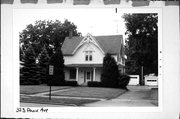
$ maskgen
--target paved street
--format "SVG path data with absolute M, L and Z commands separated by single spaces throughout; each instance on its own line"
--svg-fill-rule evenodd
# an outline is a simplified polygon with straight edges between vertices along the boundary
M 153 91 L 150 87 L 146 86 L 128 86 L 129 91 L 125 93 L 114 99 L 102 101 L 94 102 L 96 103 L 85 104 L 84 106 L 92 107 L 113 106 L 113 107 L 116 106 L 116 107 L 121 106 L 126 106 L 130 107 L 137 106 L 157 106 L 158 104 L 158 95 L 157 90 Z

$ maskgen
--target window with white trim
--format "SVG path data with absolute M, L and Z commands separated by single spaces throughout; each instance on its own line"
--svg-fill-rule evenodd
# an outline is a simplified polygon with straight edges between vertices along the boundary
M 85 61 L 92 61 L 93 59 L 92 55 L 92 51 L 86 51 L 85 54 Z

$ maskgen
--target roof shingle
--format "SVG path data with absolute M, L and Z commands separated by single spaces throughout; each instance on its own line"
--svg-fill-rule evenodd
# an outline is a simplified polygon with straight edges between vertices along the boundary
M 108 36 L 93 36 L 96 40 L 105 53 L 116 54 L 118 54 L 120 52 L 122 44 L 121 44 L 123 39 L 122 35 L 110 35 Z M 65 55 L 72 55 L 72 54 L 76 47 L 77 47 L 84 37 L 79 37 L 75 36 L 77 37 L 71 37 L 73 38 L 66 37 L 64 42 L 62 46 L 62 53 Z

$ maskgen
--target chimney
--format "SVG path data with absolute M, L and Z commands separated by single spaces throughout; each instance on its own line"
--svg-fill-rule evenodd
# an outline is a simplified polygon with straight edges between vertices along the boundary
M 69 33 L 69 38 L 72 38 L 73 36 L 73 32 L 70 28 Z

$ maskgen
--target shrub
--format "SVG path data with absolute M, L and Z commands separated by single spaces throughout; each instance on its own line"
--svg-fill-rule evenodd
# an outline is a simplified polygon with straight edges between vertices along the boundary
M 102 83 L 100 82 L 94 81 L 90 81 L 92 82 L 88 82 L 88 87 L 102 87 Z
M 49 84 L 47 85 L 56 86 L 65 86 L 65 81 L 60 79 L 58 80 L 53 77 L 55 76 L 47 76 L 49 77 L 47 83 Z
M 103 87 L 108 87 L 117 88 L 118 86 L 118 79 L 119 75 L 118 66 L 115 60 L 110 54 L 106 54 L 106 55 L 103 60 L 103 68 L 101 76 L 101 80 Z
M 126 74 L 124 74 L 120 76 L 119 79 L 119 88 L 126 89 L 127 89 L 127 86 L 130 80 L 130 76 Z
M 78 85 L 77 81 L 64 81 L 58 80 L 60 81 L 53 79 L 49 79 L 48 81 L 48 85 L 55 86 L 78 86 Z
M 68 86 L 78 86 L 78 85 L 77 81 L 65 81 L 65 85 Z
M 32 81 L 28 80 L 21 80 L 20 83 L 20 85 L 39 85 L 41 83 L 37 80 L 30 80 Z

